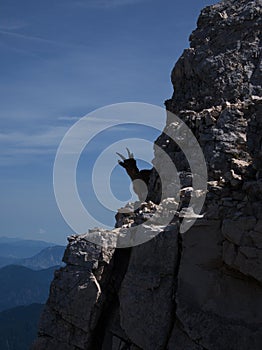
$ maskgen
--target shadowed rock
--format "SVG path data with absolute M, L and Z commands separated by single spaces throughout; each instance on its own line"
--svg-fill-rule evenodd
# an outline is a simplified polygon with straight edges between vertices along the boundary
M 191 47 L 184 52 L 172 72 L 174 95 L 166 104 L 168 111 L 176 113 L 190 128 L 196 137 L 203 151 L 208 169 L 208 191 L 203 211 L 205 215 L 199 218 L 191 229 L 183 234 L 179 232 L 180 219 L 178 211 L 188 213 L 185 209 L 191 195 L 199 195 L 191 187 L 192 174 L 181 150 L 163 132 L 156 141 L 156 145 L 164 150 L 178 166 L 182 189 L 180 193 L 182 204 L 178 209 L 174 209 L 172 222 L 150 241 L 132 249 L 102 248 L 86 241 L 86 235 L 71 237 L 64 259 L 67 265 L 58 272 L 51 286 L 50 296 L 41 320 L 38 338 L 33 349 L 104 350 L 126 349 L 159 350 L 260 350 L 262 346 L 262 249 L 262 192 L 261 73 L 261 0 L 226 0 L 204 9 L 199 17 L 198 26 L 191 36 Z M 126 228 L 147 223 L 157 209 L 153 204 L 145 203 L 137 210 L 132 210 L 131 206 L 118 212 L 116 226 Z M 158 175 L 152 170 L 148 184 L 149 196 L 161 198 L 156 180 Z M 153 165 L 173 180 L 156 148 Z M 167 113 L 166 130 L 176 127 L 171 113 Z M 147 226 L 148 232 L 153 231 L 153 224 Z

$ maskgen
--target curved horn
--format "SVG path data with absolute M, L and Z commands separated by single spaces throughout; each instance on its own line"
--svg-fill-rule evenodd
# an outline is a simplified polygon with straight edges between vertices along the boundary
M 132 154 L 128 148 L 126 148 L 126 149 L 128 153 L 128 157 L 130 158 L 134 158 L 133 152 Z
M 127 159 L 122 155 L 120 153 L 116 152 L 116 154 L 124 161 Z

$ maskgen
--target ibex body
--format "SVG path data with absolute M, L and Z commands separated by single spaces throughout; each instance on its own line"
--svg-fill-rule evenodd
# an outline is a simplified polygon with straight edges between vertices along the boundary
M 126 171 L 130 178 L 133 184 L 133 188 L 139 199 L 139 200 L 143 201 L 147 201 L 148 191 L 148 186 L 150 177 L 152 170 L 147 169 L 141 170 L 138 169 L 133 153 L 131 153 L 128 148 L 127 150 L 128 154 L 128 158 L 127 159 L 122 155 L 119 153 L 116 154 L 122 159 L 122 161 L 118 160 L 119 165 L 123 167 Z

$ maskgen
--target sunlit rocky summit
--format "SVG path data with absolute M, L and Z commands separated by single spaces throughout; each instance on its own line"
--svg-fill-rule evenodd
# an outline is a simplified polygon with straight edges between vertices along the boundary
M 169 141 L 165 131 L 174 128 L 173 112 L 191 128 L 202 148 L 208 168 L 208 189 L 203 211 L 191 229 L 184 233 L 180 233 L 181 214 L 186 210 L 181 206 L 174 208 L 178 193 L 157 205 L 161 193 L 153 171 L 150 188 L 151 202 L 143 204 L 139 210 L 132 211 L 129 204 L 117 214 L 116 228 L 112 233 L 112 242 L 117 233 L 142 224 L 158 210 L 174 210 L 172 222 L 158 235 L 153 238 L 154 224 L 147 225 L 147 231 L 152 233 L 152 240 L 132 248 L 115 249 L 114 244 L 102 247 L 88 241 L 88 234 L 71 236 L 64 255 L 66 266 L 57 271 L 50 290 L 50 295 L 41 318 L 38 337 L 33 345 L 34 350 L 126 349 L 161 350 L 260 350 L 262 346 L 262 157 L 261 58 L 261 0 L 225 0 L 203 10 L 198 20 L 197 28 L 190 37 L 191 47 L 185 50 L 172 71 L 174 93 L 171 99 L 166 101 L 167 115 L 166 130 L 156 139 L 156 144 L 167 152 L 174 161 L 180 174 L 182 187 L 179 200 L 184 204 L 197 189 L 192 188 L 190 171 L 182 151 L 173 143 Z M 153 164 L 167 172 L 156 149 Z M 96 230 L 102 239 L 108 232 Z

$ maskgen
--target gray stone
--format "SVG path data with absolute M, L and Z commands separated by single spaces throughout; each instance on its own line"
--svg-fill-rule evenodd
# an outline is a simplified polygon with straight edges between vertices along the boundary
M 39 337 L 33 347 L 36 350 L 43 346 L 47 349 L 54 349 L 54 344 L 60 349 L 67 343 L 68 349 L 85 349 L 92 345 L 92 334 L 100 316 L 105 297 L 103 293 L 104 285 L 108 282 L 111 271 L 110 264 L 113 254 L 113 250 L 109 248 L 105 254 L 105 249 L 87 241 L 86 240 L 86 235 L 69 237 L 69 243 L 65 252 L 64 261 L 68 264 L 56 272 L 55 277 L 50 288 L 50 295 L 40 321 L 39 330 Z
M 149 197 L 154 203 L 128 203 L 126 207 L 119 210 L 116 216 L 116 230 L 93 229 L 89 234 L 71 236 L 64 257 L 65 266 L 57 272 L 50 288 L 50 295 L 41 319 L 38 338 L 33 346 L 33 350 L 97 350 L 115 350 L 121 348 L 149 350 L 260 350 L 262 345 L 262 148 L 261 29 L 261 0 L 225 0 L 203 9 L 197 23 L 197 28 L 190 37 L 190 48 L 185 50 L 172 71 L 172 82 L 175 90 L 172 98 L 166 101 L 167 115 L 166 127 L 155 142 L 155 154 L 149 184 Z M 171 142 L 166 133 L 177 135 L 184 146 L 194 152 L 192 140 L 187 133 L 179 134 L 179 124 L 172 113 L 176 114 L 193 132 L 203 150 L 208 172 L 208 190 L 203 209 L 194 225 L 182 235 L 179 230 L 181 217 L 193 208 L 186 209 L 191 197 L 204 196 L 198 188 L 193 188 L 192 179 L 201 177 L 199 173 L 192 173 L 184 154 L 175 142 Z M 150 241 L 130 249 L 114 249 L 119 237 L 124 241 L 131 241 L 130 227 L 141 240 L 152 237 Z M 174 162 L 179 173 L 172 176 L 158 147 L 163 149 Z M 168 182 L 162 200 L 161 183 L 156 169 L 160 169 L 161 175 Z M 88 242 L 88 237 L 97 237 L 96 244 Z M 165 228 L 163 224 L 170 215 L 169 225 Z M 99 243 L 105 242 L 106 235 L 108 244 L 100 248 Z M 178 175 L 182 188 L 175 183 Z M 161 233 L 156 235 L 162 225 Z
M 121 315 L 121 326 L 132 342 L 144 350 L 156 349 L 157 350 L 164 349 L 172 323 L 173 313 L 174 274 L 177 267 L 178 259 L 178 255 L 177 232 L 173 231 L 161 233 L 157 238 L 143 245 L 133 248 L 128 269 L 122 284 L 119 296 Z
M 180 328 L 178 323 L 177 322 L 174 326 L 169 342 L 167 348 L 167 350 L 203 350 L 203 347 L 198 344 L 191 339 L 187 334 L 185 331 Z
M 188 336 L 193 341 L 207 349 L 223 350 L 230 349 L 248 349 L 252 343 L 252 348 L 259 349 L 262 338 L 255 325 L 253 329 L 248 324 L 253 325 L 261 323 L 261 316 L 260 312 L 262 308 L 261 287 L 252 282 L 248 283 L 244 278 L 240 279 L 238 275 L 225 270 L 222 274 L 222 255 L 221 242 L 222 238 L 219 223 L 211 221 L 209 226 L 197 227 L 193 227 L 183 236 L 183 248 L 178 277 L 179 282 L 176 297 L 178 318 L 183 327 L 184 331 Z M 228 253 L 229 257 L 234 254 L 234 249 L 232 253 Z
M 240 217 L 235 220 L 225 219 L 223 222 L 222 230 L 222 234 L 230 241 L 235 244 L 240 245 L 242 238 L 244 233 L 253 229 L 254 229 L 256 223 L 256 219 L 253 217 Z

